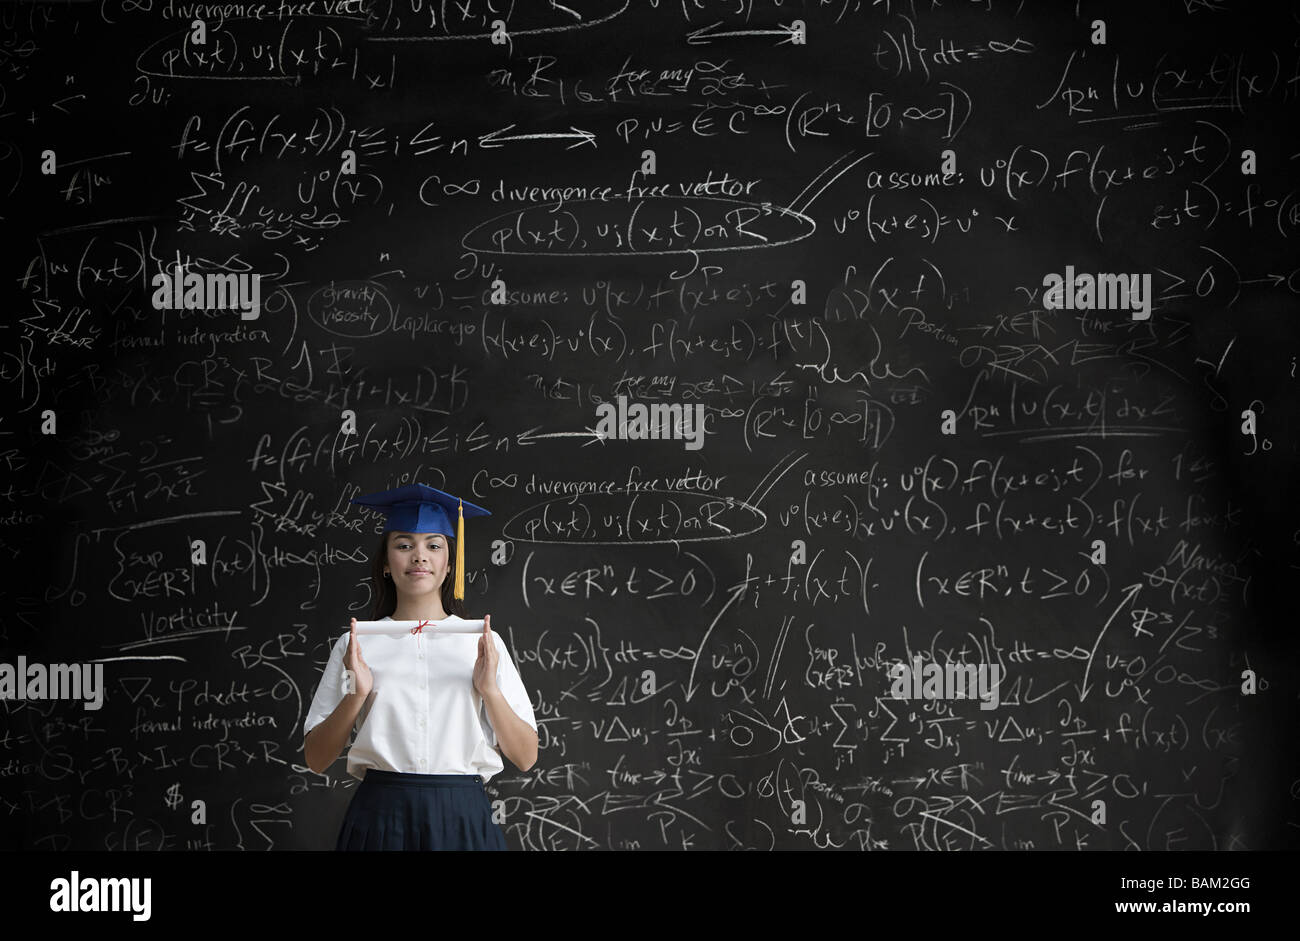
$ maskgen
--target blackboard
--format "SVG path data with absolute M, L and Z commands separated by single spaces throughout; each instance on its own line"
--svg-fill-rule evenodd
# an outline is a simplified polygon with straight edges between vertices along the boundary
M 328 849 L 356 784 L 341 758 L 322 775 L 304 767 L 301 725 L 334 637 L 370 609 L 369 560 L 380 518 L 348 502 L 358 494 L 420 481 L 490 508 L 468 533 L 468 612 L 491 615 L 530 692 L 541 732 L 539 762 L 487 785 L 512 849 L 1193 850 L 1294 848 L 1297 838 L 1296 648 L 1291 600 L 1296 571 L 1297 156 L 1290 138 L 1300 74 L 1293 5 L 595 1 L 512 5 L 401 0 L 206 2 L 5 3 L 0 178 L 6 233 L 0 556 L 5 577 L 0 662 L 101 666 L 103 700 L 5 698 L 0 757 L 5 847 L 50 850 Z M 259 288 L 258 307 L 159 305 L 153 276 L 178 272 Z M 995 682 L 984 699 L 952 694 L 966 667 Z M 913 699 L 893 695 L 898 663 L 916 675 Z

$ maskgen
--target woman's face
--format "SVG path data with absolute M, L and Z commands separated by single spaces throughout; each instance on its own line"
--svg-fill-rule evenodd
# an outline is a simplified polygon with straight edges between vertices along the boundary
M 441 534 L 431 533 L 421 534 L 395 533 L 388 535 L 387 564 L 386 571 L 391 574 L 393 583 L 399 595 L 420 596 L 429 593 L 438 593 L 449 569 L 448 547 L 446 538 Z

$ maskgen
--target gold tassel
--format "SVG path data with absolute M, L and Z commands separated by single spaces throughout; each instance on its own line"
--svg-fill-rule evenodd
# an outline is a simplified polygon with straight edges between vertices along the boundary
M 458 518 L 456 539 L 457 543 L 456 552 L 456 567 L 454 589 L 454 597 L 458 600 L 464 600 L 464 537 L 463 502 L 458 502 Z

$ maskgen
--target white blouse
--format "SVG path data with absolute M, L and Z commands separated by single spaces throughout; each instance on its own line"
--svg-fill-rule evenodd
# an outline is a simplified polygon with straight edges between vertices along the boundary
M 504 768 L 502 757 L 495 749 L 498 740 L 472 679 L 480 633 L 442 633 L 428 630 L 417 633 L 359 635 L 362 654 L 373 676 L 373 688 L 359 712 L 354 728 L 357 733 L 348 754 L 347 771 L 362 780 L 368 768 L 407 773 L 436 774 L 479 774 L 485 782 Z M 343 672 L 350 632 L 345 632 L 335 643 L 303 725 L 304 736 L 333 712 L 344 699 Z M 536 731 L 537 724 L 528 694 L 500 635 L 491 632 L 499 657 L 495 680 L 511 710 Z M 438 623 L 462 622 L 454 615 Z

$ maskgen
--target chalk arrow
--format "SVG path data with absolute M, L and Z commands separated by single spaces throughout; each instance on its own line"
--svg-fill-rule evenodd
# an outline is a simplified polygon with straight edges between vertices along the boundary
M 517 435 L 517 443 L 521 445 L 531 445 L 542 439 L 572 437 L 584 437 L 599 441 L 603 445 L 605 439 L 604 435 L 591 428 L 581 431 L 534 433 L 543 426 L 535 426 L 522 432 Z M 592 444 L 592 440 L 585 443 Z
M 512 124 L 479 137 L 478 142 L 480 146 L 486 148 L 499 147 L 509 142 L 527 140 L 575 139 L 575 142 L 565 149 L 572 149 L 588 142 L 594 147 L 596 138 L 594 133 L 570 126 L 569 132 L 553 132 L 509 135 L 505 134 L 517 125 Z
M 583 447 L 589 446 L 590 444 L 599 442 L 603 446 L 608 436 L 602 432 L 588 426 L 583 433 L 591 435 L 592 440 L 585 442 Z
M 716 39 L 745 36 L 779 36 L 784 37 L 778 45 L 792 40 L 799 31 L 791 27 L 780 26 L 776 29 L 720 30 L 715 28 L 721 25 L 721 20 L 713 24 L 695 30 L 687 35 L 687 44 L 707 44 Z
M 743 580 L 734 586 L 730 596 L 720 609 L 701 638 L 693 661 L 686 688 L 685 700 L 689 702 L 700 685 L 695 682 L 695 673 L 698 666 L 700 657 L 704 650 L 706 641 L 714 628 L 730 606 L 745 595 L 749 584 L 748 580 Z
M 1126 594 L 1114 610 L 1103 626 L 1097 637 L 1089 656 L 1082 684 L 1075 684 L 1080 703 L 1086 698 L 1092 687 L 1088 680 L 1095 656 L 1102 639 L 1114 618 L 1121 610 L 1132 602 L 1142 587 L 1141 583 L 1134 583 L 1125 589 Z

